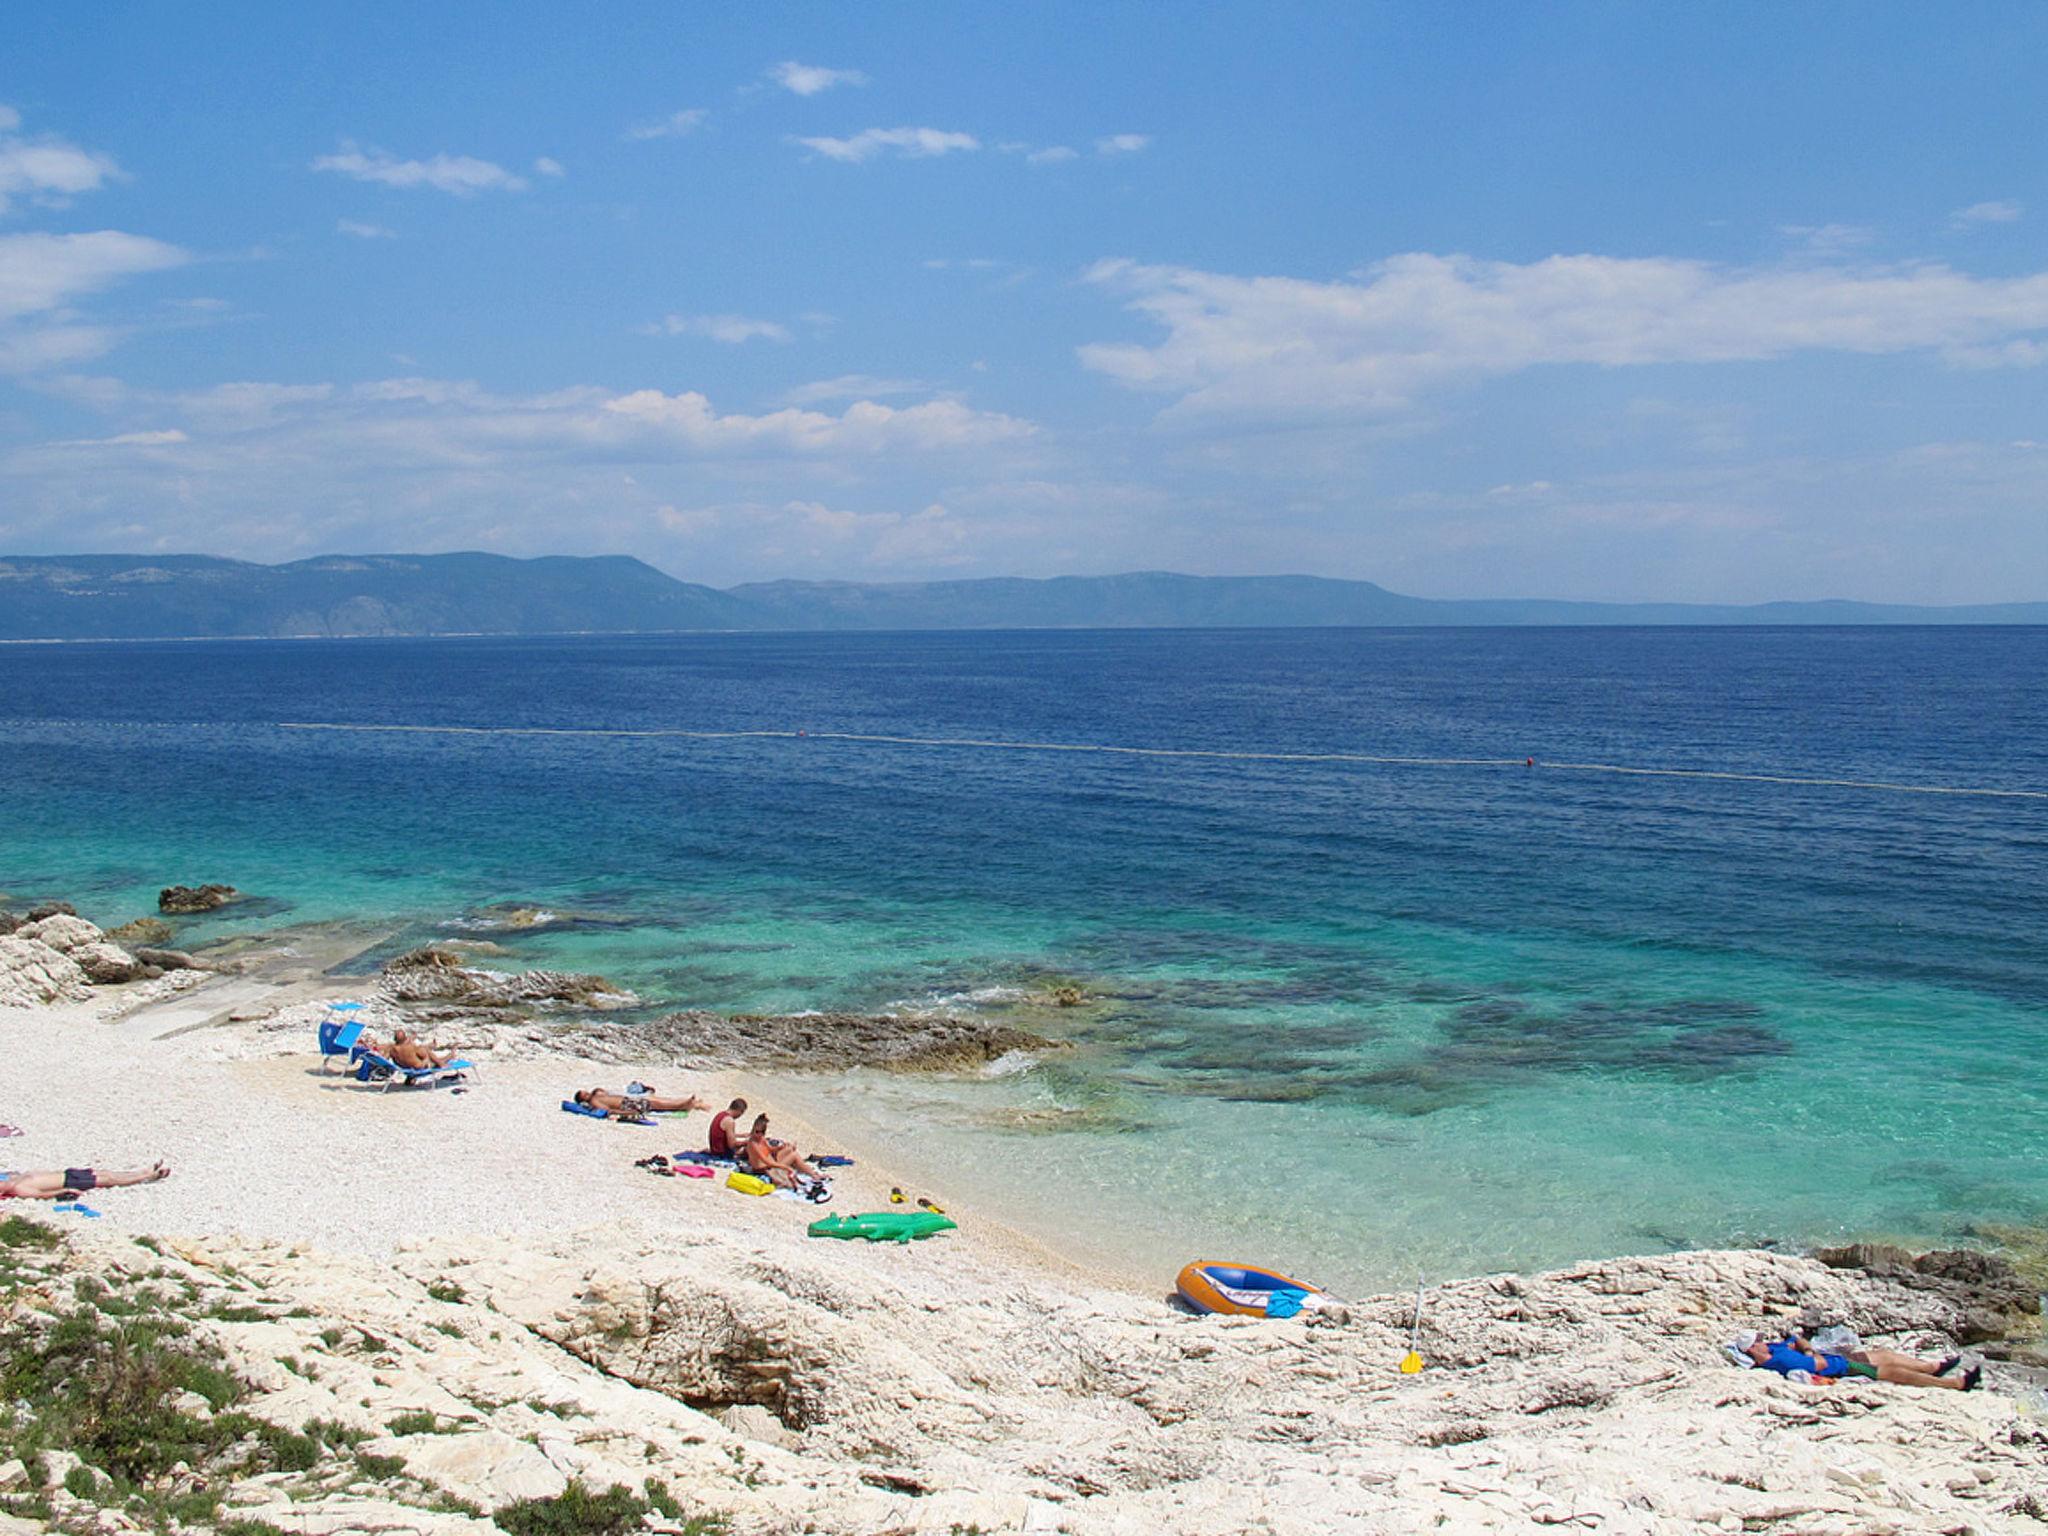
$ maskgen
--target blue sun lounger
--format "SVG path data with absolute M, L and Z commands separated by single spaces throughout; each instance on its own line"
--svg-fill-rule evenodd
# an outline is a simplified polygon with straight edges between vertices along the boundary
M 386 1057 L 358 1046 L 353 1052 L 358 1080 L 365 1083 L 381 1083 L 385 1092 L 395 1085 L 412 1086 L 423 1084 L 434 1086 L 453 1081 L 475 1072 L 474 1064 L 465 1058 L 453 1060 L 444 1067 L 420 1069 L 403 1067 Z
M 357 1053 L 357 1044 L 366 1026 L 360 1018 L 352 1017 L 362 1009 L 363 1003 L 328 1004 L 327 1016 L 318 1025 L 318 1038 L 323 1070 L 336 1058 L 343 1058 L 346 1065 L 353 1066 Z

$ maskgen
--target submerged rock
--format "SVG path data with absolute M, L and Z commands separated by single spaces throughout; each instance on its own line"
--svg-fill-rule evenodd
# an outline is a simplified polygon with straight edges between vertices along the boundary
M 501 1010 L 536 1003 L 555 1003 L 600 1010 L 634 1006 L 640 1001 L 635 994 L 599 975 L 538 970 L 512 974 L 468 966 L 463 956 L 446 949 L 429 946 L 411 951 L 386 964 L 383 971 L 385 989 L 397 1002 L 436 1003 Z
M 976 1071 L 1011 1053 L 1062 1049 L 1060 1043 L 987 1019 L 957 1016 L 832 1013 L 784 1015 L 723 1015 L 694 1011 L 668 1015 L 633 1029 L 636 1039 L 680 1052 L 702 1064 L 781 1066 L 833 1071 L 862 1066 L 917 1072 Z
M 175 934 L 170 924 L 157 917 L 141 917 L 106 931 L 106 939 L 131 949 L 141 946 L 166 946 Z
M 230 885 L 210 883 L 195 887 L 176 885 L 163 889 L 157 899 L 160 912 L 175 915 L 201 913 L 214 910 L 238 899 L 242 893 Z
M 83 999 L 87 992 L 88 977 L 70 957 L 47 944 L 17 934 L 0 937 L 0 1007 L 28 1007 Z

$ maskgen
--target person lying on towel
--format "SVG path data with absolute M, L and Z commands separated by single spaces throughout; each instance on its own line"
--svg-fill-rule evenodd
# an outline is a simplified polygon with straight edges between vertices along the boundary
M 618 1119 L 643 1119 L 653 1113 L 686 1112 L 705 1108 L 703 1101 L 695 1096 L 667 1096 L 650 1093 L 642 1095 L 622 1095 L 595 1088 L 578 1091 L 574 1096 L 574 1102 L 585 1107 L 599 1109 Z
M 80 1194 L 94 1190 L 155 1182 L 168 1177 L 171 1171 L 165 1162 L 159 1161 L 148 1169 L 101 1172 L 88 1168 L 20 1172 L 0 1181 L 0 1198 L 72 1200 Z

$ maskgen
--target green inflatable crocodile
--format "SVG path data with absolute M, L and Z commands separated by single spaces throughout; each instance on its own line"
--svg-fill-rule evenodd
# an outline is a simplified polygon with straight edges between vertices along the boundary
M 848 1216 L 832 1215 L 810 1224 L 807 1230 L 810 1236 L 904 1243 L 928 1237 L 942 1231 L 956 1228 L 957 1224 L 950 1218 L 936 1213 L 921 1210 L 908 1212 L 876 1212 Z

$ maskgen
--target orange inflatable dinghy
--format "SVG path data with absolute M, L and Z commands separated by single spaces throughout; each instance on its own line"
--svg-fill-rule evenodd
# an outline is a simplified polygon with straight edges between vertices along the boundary
M 1180 1271 L 1177 1282 L 1178 1293 L 1189 1306 L 1202 1313 L 1266 1317 L 1293 1316 L 1301 1310 L 1304 1297 L 1324 1295 L 1321 1288 L 1257 1266 L 1233 1262 L 1193 1261 Z

